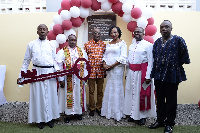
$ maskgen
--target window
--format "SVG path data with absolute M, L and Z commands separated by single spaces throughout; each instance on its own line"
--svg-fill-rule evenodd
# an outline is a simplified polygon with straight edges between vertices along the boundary
M 42 7 L 42 12 L 46 12 L 46 7 Z
M 30 9 L 29 8 L 25 8 L 25 12 L 30 12 Z
M 6 9 L 2 8 L 4 9 L 1 9 L 2 14 L 3 13 L 6 13 Z
M 36 11 L 36 12 L 40 12 L 40 7 L 35 7 Z

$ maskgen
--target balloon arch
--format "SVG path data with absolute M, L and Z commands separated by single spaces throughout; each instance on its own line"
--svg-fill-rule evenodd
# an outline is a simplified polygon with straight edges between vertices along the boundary
M 127 29 L 131 32 L 133 37 L 133 32 L 136 27 L 141 27 L 145 29 L 145 34 L 144 39 L 152 43 L 154 42 L 154 40 L 153 36 L 156 34 L 157 30 L 156 26 L 152 25 L 154 24 L 153 12 L 151 8 L 147 8 L 144 3 L 141 2 L 141 0 L 63 0 L 61 3 L 61 7 L 58 11 L 58 15 L 53 16 L 53 21 L 51 25 L 50 26 L 50 30 L 47 36 L 48 40 L 52 41 L 56 45 L 57 49 L 57 51 L 62 48 L 66 46 L 68 44 L 67 39 L 67 37 L 71 34 L 76 34 L 74 28 L 77 28 L 81 26 L 81 25 L 87 17 L 93 15 L 95 11 L 99 10 L 100 9 L 104 11 L 109 11 L 110 9 L 119 16 L 123 18 L 124 21 L 128 23 L 127 25 Z

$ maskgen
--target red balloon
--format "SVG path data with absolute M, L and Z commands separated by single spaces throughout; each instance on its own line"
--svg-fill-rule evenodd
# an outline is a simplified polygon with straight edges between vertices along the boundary
M 136 19 L 138 19 L 142 14 L 142 12 L 140 8 L 133 8 L 131 11 L 131 16 Z
M 153 25 L 154 23 L 154 18 L 152 17 L 148 19 L 147 18 L 148 24 L 149 25 Z
M 113 12 L 118 13 L 122 10 L 122 2 L 118 1 L 111 6 L 113 7 L 111 7 Z
M 56 40 L 56 36 L 57 36 L 52 30 L 48 32 L 50 33 L 47 34 L 47 39 L 50 40 Z
M 54 34 L 62 34 L 64 31 L 61 25 L 60 24 L 56 24 L 53 26 L 53 30 Z
M 61 49 L 68 45 L 68 44 L 67 40 L 65 43 L 61 44 L 59 44 L 59 48 Z
M 61 3 L 61 8 L 64 10 L 70 10 L 71 6 L 70 0 L 63 0 Z
M 81 5 L 81 0 L 71 0 L 71 6 L 73 6 L 80 7 Z
M 95 11 L 99 10 L 100 8 L 101 10 L 101 2 L 99 2 L 96 0 L 92 0 L 92 2 L 91 9 Z
M 124 12 L 123 11 L 122 9 L 118 14 L 118 16 L 123 17 Z
M 154 44 L 154 40 L 152 36 L 144 36 L 143 39 L 153 44 Z
M 72 22 L 69 20 L 64 20 L 62 23 L 62 28 L 65 30 L 70 30 L 72 27 Z
M 127 24 L 127 28 L 130 32 L 134 32 L 134 31 L 137 26 L 137 22 L 133 21 L 132 21 Z
M 155 32 L 156 34 L 157 30 L 156 26 L 152 25 L 148 25 L 145 29 L 145 35 L 148 36 L 146 35 L 151 36 L 155 35 Z
M 76 27 L 80 27 L 82 23 L 81 19 L 79 18 L 81 17 L 73 18 L 73 17 L 69 20 L 72 22 L 72 26 Z
M 61 7 L 58 11 L 59 16 L 60 14 L 63 9 Z
M 119 0 L 107 0 L 111 3 L 115 3 Z
M 83 8 L 87 8 L 91 7 L 92 3 L 92 0 L 83 0 L 81 1 L 81 5 Z
M 80 17 L 80 18 L 82 22 L 82 24 L 85 20 L 85 18 Z

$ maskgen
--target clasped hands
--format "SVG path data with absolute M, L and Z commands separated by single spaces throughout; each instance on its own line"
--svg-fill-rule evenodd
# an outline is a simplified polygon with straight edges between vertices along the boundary
M 104 64 L 103 67 L 106 71 L 112 70 L 111 69 L 115 66 L 111 65 L 108 65 Z

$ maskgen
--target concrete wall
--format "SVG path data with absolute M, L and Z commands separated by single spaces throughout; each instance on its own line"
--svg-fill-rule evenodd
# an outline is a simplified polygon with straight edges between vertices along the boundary
M 4 93 L 7 101 L 29 101 L 29 85 L 25 85 L 24 87 L 19 90 L 16 83 L 22 64 L 27 45 L 31 41 L 39 37 L 36 33 L 37 26 L 42 23 L 46 24 L 48 27 L 52 22 L 53 16 L 57 14 L 55 11 L 51 13 L 43 13 L 21 14 L 0 14 L 0 21 L 1 19 L 0 28 L 1 29 L 0 36 L 0 65 L 6 65 L 7 67 L 6 75 L 5 80 Z M 198 45 L 199 41 L 199 37 L 200 25 L 199 27 L 200 19 L 200 12 L 154 12 L 155 25 L 157 26 L 159 33 L 159 26 L 161 22 L 165 19 L 169 19 L 173 25 L 173 29 L 172 34 L 176 34 L 181 36 L 185 39 L 188 46 L 190 57 L 192 63 L 188 65 L 184 65 L 188 80 L 180 84 L 178 94 L 178 103 L 197 103 L 199 99 L 200 86 L 199 77 L 200 74 L 198 52 L 199 54 L 200 45 Z M 119 17 L 117 17 L 117 26 L 121 27 L 122 33 L 122 39 L 125 40 L 128 46 L 131 44 L 132 37 L 130 32 L 126 28 L 127 23 L 126 23 Z M 30 70 L 32 65 L 31 64 L 29 68 Z M 88 89 L 87 92 L 88 95 Z

